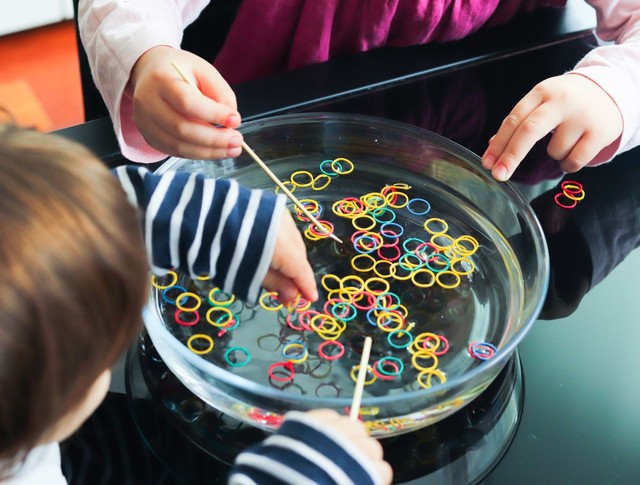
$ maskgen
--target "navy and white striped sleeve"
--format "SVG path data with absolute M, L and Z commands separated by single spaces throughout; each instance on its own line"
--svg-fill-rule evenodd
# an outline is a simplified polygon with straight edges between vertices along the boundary
M 182 172 L 168 172 L 161 175 L 154 174 L 144 167 L 122 166 L 112 170 L 120 182 L 130 202 L 141 209 L 143 230 L 150 263 L 154 274 L 161 275 L 172 268 L 186 272 L 192 277 L 208 275 L 219 288 L 250 303 L 255 303 L 261 291 L 261 285 L 269 267 L 275 247 L 275 241 L 285 204 L 284 196 L 242 186 L 233 180 L 207 178 L 201 174 Z
M 228 485 L 261 484 L 259 485 L 309 485 L 313 484 L 332 485 L 377 485 L 382 483 L 369 461 L 361 451 L 352 444 L 305 413 L 293 411 L 286 414 L 283 423 L 277 432 L 259 444 L 238 455 L 229 476 Z

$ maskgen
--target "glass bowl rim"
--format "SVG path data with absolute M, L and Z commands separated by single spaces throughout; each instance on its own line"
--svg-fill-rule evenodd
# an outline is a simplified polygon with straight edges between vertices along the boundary
M 478 175 L 493 185 L 499 184 L 501 189 L 518 208 L 531 230 L 537 245 L 539 258 L 537 272 L 543 274 L 543 281 L 540 286 L 540 296 L 527 319 L 504 347 L 498 350 L 491 359 L 485 360 L 472 369 L 433 387 L 407 391 L 389 396 L 371 396 L 363 397 L 362 404 L 368 406 L 376 406 L 438 394 L 445 394 L 450 390 L 475 380 L 479 376 L 494 367 L 501 368 L 528 332 L 540 313 L 544 302 L 549 283 L 550 273 L 548 250 L 545 236 L 539 221 L 528 202 L 520 192 L 509 182 L 498 182 L 485 170 L 478 170 Z M 295 402 L 336 407 L 349 406 L 353 398 L 307 396 L 296 394 L 285 393 L 280 389 L 261 384 L 228 371 L 189 351 L 164 325 L 161 318 L 157 313 L 151 290 L 148 306 L 144 310 L 144 321 L 152 341 L 156 335 L 178 352 L 179 357 L 200 371 L 209 374 L 215 379 L 246 393 L 280 401 Z M 388 127 L 435 143 L 439 147 L 468 164 L 474 163 L 481 167 L 479 156 L 461 145 L 443 136 L 425 129 L 402 122 L 375 116 L 343 113 L 317 112 L 309 112 L 274 116 L 250 121 L 242 125 L 239 131 L 246 135 L 265 126 L 273 127 L 293 123 L 314 123 L 326 121 L 338 121 L 350 123 L 373 124 L 383 127 Z M 160 174 L 173 169 L 186 158 L 170 157 L 154 172 Z M 156 324 L 158 333 L 150 330 L 147 322 L 150 318 Z M 247 143 L 251 146 L 250 139 Z

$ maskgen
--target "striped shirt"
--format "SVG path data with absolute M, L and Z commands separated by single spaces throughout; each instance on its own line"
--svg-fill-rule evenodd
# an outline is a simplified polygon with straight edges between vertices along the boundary
M 340 485 L 374 485 L 382 483 L 369 461 L 353 443 L 304 413 L 293 411 L 286 414 L 283 423 L 277 432 L 259 444 L 238 455 L 229 476 L 229 485 L 311 485 L 315 484 Z
M 130 202 L 141 209 L 145 242 L 152 270 L 157 276 L 173 269 L 184 271 L 192 277 L 209 275 L 213 282 L 226 293 L 232 293 L 251 304 L 256 302 L 275 249 L 275 242 L 285 204 L 285 198 L 265 191 L 243 187 L 234 180 L 208 178 L 200 174 L 184 172 L 169 172 L 157 175 L 142 167 L 126 165 L 112 170 L 119 180 Z

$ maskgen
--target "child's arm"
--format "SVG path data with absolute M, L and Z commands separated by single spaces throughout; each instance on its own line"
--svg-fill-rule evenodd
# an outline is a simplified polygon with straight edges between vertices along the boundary
M 353 421 L 330 410 L 317 410 L 306 413 L 288 412 L 279 430 L 260 444 L 240 454 L 237 458 L 229 478 L 229 485 L 278 483 L 297 484 L 301 483 L 370 485 L 391 483 L 392 469 L 383 459 L 382 447 L 376 440 L 368 436 L 365 426 L 360 421 Z
M 179 50 L 184 28 L 196 19 L 209 1 L 205 0 L 129 0 L 125 2 L 118 0 L 80 0 L 78 12 L 78 26 L 82 43 L 86 52 L 95 83 L 104 100 L 114 124 L 114 128 L 124 156 L 131 160 L 146 163 L 161 160 L 172 150 L 160 151 L 152 147 L 144 137 L 150 138 L 155 144 L 160 138 L 157 131 L 143 134 L 136 125 L 133 115 L 141 117 L 141 124 L 149 131 L 148 125 L 159 107 L 157 99 L 150 108 L 152 115 L 143 110 L 138 114 L 134 113 L 133 90 L 127 88 L 134 66 L 141 56 L 154 47 L 165 46 L 174 48 L 177 54 L 186 56 L 179 60 L 183 68 L 191 70 L 198 59 L 200 70 L 199 78 L 216 77 L 211 73 L 217 73 L 210 63 Z M 177 86 L 185 87 L 169 63 L 166 72 L 157 74 L 158 95 L 169 91 L 175 100 L 177 91 L 170 88 Z M 217 92 L 224 91 L 223 102 L 232 101 L 231 105 L 222 104 L 222 108 L 235 111 L 235 97 L 227 84 L 222 82 Z M 214 115 L 215 121 L 227 118 L 224 114 Z M 228 129 L 225 141 L 237 132 Z M 178 128 L 175 124 L 167 130 L 174 134 Z M 203 119 L 211 120 L 211 113 Z M 235 127 L 240 123 L 239 115 Z M 205 156 L 197 158 L 215 158 Z M 192 99 L 196 94 L 190 93 Z
M 193 277 L 206 274 L 225 292 L 232 293 L 250 303 L 255 303 L 263 286 L 279 293 L 281 302 L 287 303 L 299 293 L 311 302 L 317 300 L 317 289 L 313 272 L 307 260 L 305 244 L 290 215 L 285 209 L 285 198 L 265 191 L 249 189 L 232 180 L 207 178 L 200 174 L 181 172 L 170 172 L 157 176 L 143 167 L 123 166 L 113 169 L 130 201 L 143 211 L 143 227 L 148 254 L 154 273 L 161 274 L 174 268 L 187 272 Z
M 553 131 L 547 150 L 551 157 L 560 161 L 560 167 L 567 172 L 575 172 L 586 165 L 599 163 L 609 160 L 615 155 L 640 144 L 640 97 L 638 91 L 640 84 L 640 13 L 637 0 L 588 0 L 597 11 L 598 22 L 597 35 L 604 40 L 617 43 L 598 47 L 584 57 L 572 72 L 542 81 L 518 103 L 505 119 L 483 155 L 483 164 L 499 180 L 507 180 L 535 143 Z

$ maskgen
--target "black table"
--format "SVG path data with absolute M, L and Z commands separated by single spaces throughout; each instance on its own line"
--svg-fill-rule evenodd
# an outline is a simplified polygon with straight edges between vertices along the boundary
M 640 268 L 640 254 L 633 251 L 640 237 L 640 150 L 634 150 L 605 165 L 584 170 L 569 177 L 584 184 L 586 199 L 572 211 L 561 210 L 553 202 L 553 195 L 563 175 L 545 153 L 545 139 L 535 147 L 514 176 L 514 184 L 529 198 L 544 228 L 550 250 L 552 274 L 550 291 L 541 317 L 519 348 L 517 365 L 523 382 L 511 419 L 515 421 L 512 435 L 482 480 L 486 484 L 536 483 L 623 484 L 640 483 L 640 465 L 636 456 L 640 446 L 640 421 L 637 417 L 640 392 L 640 358 L 636 347 L 640 339 L 640 301 L 636 276 Z M 450 45 L 384 49 L 237 86 L 239 105 L 246 121 L 276 114 L 306 111 L 350 112 L 381 116 L 417 125 L 445 136 L 479 154 L 515 102 L 539 80 L 567 71 L 593 44 L 593 15 L 579 3 L 570 2 L 567 11 L 543 10 L 522 21 Z M 131 419 L 131 409 L 119 393 L 111 393 L 93 418 L 64 445 L 65 469 L 71 483 L 223 483 L 226 467 L 209 458 L 200 459 L 200 449 L 188 453 L 199 476 L 176 478 L 166 457 L 158 459 L 146 449 L 160 446 L 147 435 L 141 438 Z M 64 135 L 84 142 L 111 166 L 125 163 L 118 150 L 108 119 L 100 119 L 61 131 Z M 454 475 L 442 473 L 435 477 L 413 476 L 406 483 L 455 483 Z M 473 442 L 465 450 L 468 465 L 484 452 Z M 172 442 L 161 445 L 171 450 Z M 156 425 L 164 426 L 161 416 Z

